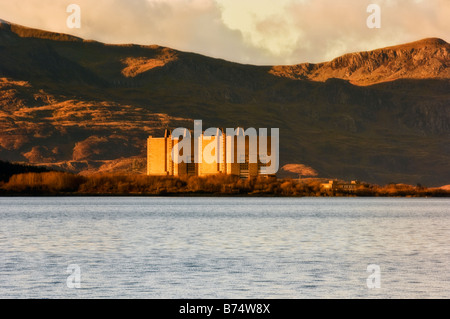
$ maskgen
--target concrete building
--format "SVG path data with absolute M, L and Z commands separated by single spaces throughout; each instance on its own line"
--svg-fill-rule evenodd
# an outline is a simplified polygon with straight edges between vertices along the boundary
M 164 137 L 154 137 L 150 136 L 147 141 L 147 175 L 162 176 L 196 175 L 198 175 L 198 166 L 194 162 L 193 153 L 190 162 L 176 163 L 172 160 L 172 152 L 175 145 L 180 141 L 177 139 L 173 140 L 169 130 L 165 130 Z M 192 150 L 194 146 L 194 142 L 192 139 Z
M 250 141 L 254 137 L 245 136 L 245 143 L 239 143 L 237 136 L 228 136 L 221 130 L 217 132 L 215 136 L 206 136 L 203 132 L 197 141 L 193 138 L 190 139 L 191 153 L 187 152 L 180 146 L 179 156 L 185 160 L 182 162 L 176 160 L 178 150 L 177 144 L 184 139 L 172 138 L 170 130 L 166 130 L 163 138 L 150 136 L 147 141 L 147 174 L 159 176 L 204 176 L 220 174 L 236 175 L 245 178 L 261 176 L 274 176 L 274 174 L 269 174 L 266 169 L 271 163 L 261 163 L 262 154 L 260 154 L 260 142 L 263 137 L 267 142 L 266 156 L 271 156 L 271 138 L 266 136 L 256 137 L 256 140 Z M 202 159 L 196 163 L 195 152 L 196 147 Z M 193 136 L 187 131 L 184 137 Z M 175 155 L 172 156 L 173 150 Z

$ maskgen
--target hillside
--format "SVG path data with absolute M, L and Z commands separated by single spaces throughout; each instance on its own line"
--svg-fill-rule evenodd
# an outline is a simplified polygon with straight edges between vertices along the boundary
M 65 35 L 26 28 L 4 22 L 0 26 L 0 159 L 38 164 L 49 163 L 72 171 L 127 170 L 127 165 L 133 165 L 132 171 L 143 171 L 146 136 L 162 133 L 165 128 L 192 127 L 192 119 L 202 119 L 205 127 L 280 127 L 280 164 L 301 164 L 313 168 L 320 177 L 361 180 L 378 183 L 398 182 L 436 186 L 448 184 L 450 179 L 450 108 L 449 44 L 440 39 L 427 39 L 412 43 L 373 51 L 349 54 L 326 63 L 278 67 L 243 65 L 158 46 L 109 45 Z
M 384 48 L 368 52 L 360 52 L 347 54 L 328 62 L 317 64 L 306 63 L 292 66 L 276 66 L 272 68 L 271 73 L 278 76 L 294 79 L 306 79 L 316 81 L 325 81 L 331 78 L 337 78 L 350 81 L 350 83 L 357 85 L 372 85 L 378 83 L 392 81 L 400 79 L 450 79 L 450 45 L 443 40 L 435 38 L 430 38 L 407 44 Z

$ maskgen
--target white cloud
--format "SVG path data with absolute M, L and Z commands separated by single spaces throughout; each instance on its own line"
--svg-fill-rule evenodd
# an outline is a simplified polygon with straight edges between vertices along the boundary
M 448 41 L 450 37 L 450 0 L 276 0 L 82 0 L 0 0 L 0 18 L 19 24 L 53 31 L 70 33 L 85 38 L 111 43 L 159 44 L 181 50 L 195 52 L 238 62 L 257 64 L 287 64 L 325 61 L 348 52 L 373 49 L 380 47 L 408 42 L 427 37 L 441 37 Z M 66 7 L 72 3 L 80 5 L 82 12 L 82 29 L 68 29 L 66 25 Z M 366 25 L 367 14 L 366 9 L 370 3 L 380 4 L 382 11 L 382 29 L 368 29 Z

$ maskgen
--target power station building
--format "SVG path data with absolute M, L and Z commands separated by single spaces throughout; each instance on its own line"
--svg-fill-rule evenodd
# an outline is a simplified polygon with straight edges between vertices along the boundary
M 228 136 L 222 131 L 218 129 L 214 136 L 205 136 L 204 132 L 196 138 L 191 137 L 191 132 L 187 130 L 183 137 L 172 136 L 172 131 L 166 130 L 163 137 L 156 137 L 150 136 L 147 141 L 147 175 L 158 176 L 205 176 L 219 174 L 235 175 L 244 178 L 263 176 L 275 176 L 276 171 L 273 170 L 273 161 L 278 161 L 278 154 L 273 154 L 271 136 L 246 136 L 243 129 L 236 129 L 237 134 Z M 181 142 L 187 137 L 181 148 Z

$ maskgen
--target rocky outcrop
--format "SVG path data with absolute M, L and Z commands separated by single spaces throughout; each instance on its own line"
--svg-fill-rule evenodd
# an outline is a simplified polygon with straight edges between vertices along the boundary
M 402 79 L 420 79 L 441 78 L 446 79 L 450 78 L 450 45 L 443 40 L 435 38 L 430 38 L 419 41 L 403 45 L 385 48 L 367 52 L 360 52 L 348 54 L 337 58 L 329 62 L 317 64 L 302 64 L 291 66 L 276 66 L 271 69 L 270 73 L 277 76 L 293 79 L 307 79 L 317 81 L 325 81 L 331 78 L 336 78 L 347 80 L 356 85 L 372 85 L 378 83 Z

